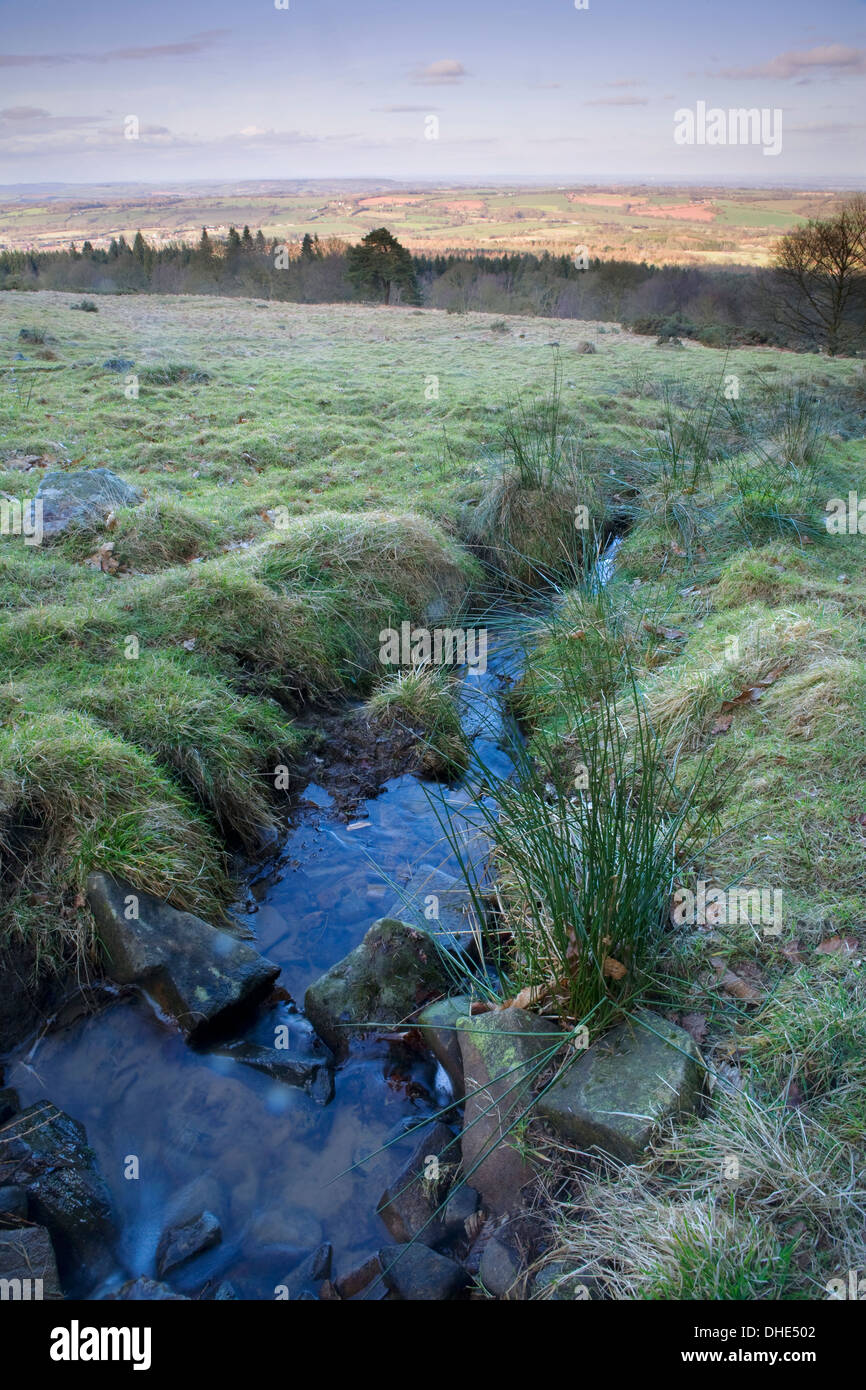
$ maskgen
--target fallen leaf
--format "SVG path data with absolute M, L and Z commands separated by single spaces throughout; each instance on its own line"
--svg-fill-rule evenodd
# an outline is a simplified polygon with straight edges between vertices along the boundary
M 717 972 L 716 984 L 720 986 L 726 993 L 745 1002 L 758 1002 L 761 996 L 753 987 L 729 968 L 721 957 L 712 957 L 711 963 Z
M 707 1018 L 703 1014 L 697 1013 L 691 1013 L 683 1016 L 680 1024 L 698 1046 L 702 1043 L 707 1031 Z
M 119 563 L 113 556 L 114 542 L 106 542 L 92 555 L 85 558 L 83 564 L 99 569 L 106 574 L 115 574 L 119 568 Z
M 710 733 L 715 735 L 727 733 L 730 729 L 732 724 L 732 715 L 725 715 L 717 719 L 713 724 L 711 728 Z
M 838 955 L 849 958 L 858 954 L 859 947 L 856 939 L 851 936 L 842 937 L 836 936 L 821 942 L 816 949 L 819 953 L 831 955 Z
M 682 630 L 663 626 L 644 620 L 643 625 L 644 629 L 656 636 L 669 641 L 680 640 L 685 639 L 686 633 Z
M 196 638 L 185 639 L 182 644 L 183 648 L 189 651 L 193 651 L 196 646 Z
M 609 956 L 604 958 L 602 972 L 604 977 L 616 980 L 622 979 L 627 973 L 627 969 L 623 964 L 612 957 Z

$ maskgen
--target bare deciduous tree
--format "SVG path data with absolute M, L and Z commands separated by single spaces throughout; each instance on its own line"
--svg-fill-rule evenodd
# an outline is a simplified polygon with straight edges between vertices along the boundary
M 835 356 L 863 330 L 864 290 L 866 286 L 866 199 L 859 195 L 847 202 L 835 218 L 813 220 L 785 235 L 775 247 L 774 258 L 777 320 L 804 338 L 822 342 L 829 356 Z

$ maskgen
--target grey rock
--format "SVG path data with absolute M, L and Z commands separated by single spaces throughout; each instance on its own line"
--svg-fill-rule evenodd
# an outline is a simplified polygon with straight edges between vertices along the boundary
M 27 1189 L 29 1218 L 49 1229 L 64 1287 L 71 1284 L 77 1290 L 82 1279 L 94 1283 L 109 1273 L 113 1262 L 111 1251 L 116 1232 L 109 1192 L 99 1172 L 94 1152 L 87 1145 L 84 1127 L 48 1101 L 28 1106 L 0 1131 L 0 1185 L 22 1186 Z
M 495 1234 L 487 1242 L 482 1253 L 478 1272 L 480 1280 L 485 1290 L 495 1298 L 504 1299 L 510 1294 L 513 1298 L 522 1292 L 519 1282 L 523 1271 L 523 1262 L 519 1253 L 503 1235 Z
M 384 1281 L 389 1290 L 404 1301 L 443 1301 L 455 1297 L 465 1286 L 468 1280 L 466 1272 L 460 1265 L 420 1244 L 385 1246 L 379 1252 Z
M 54 1251 L 48 1231 L 41 1226 L 31 1226 L 10 1231 L 0 1230 L 0 1299 L 58 1301 L 63 1299 Z
M 35 498 L 42 503 L 42 531 L 45 538 L 55 538 L 74 528 L 100 525 L 116 508 L 136 506 L 143 500 L 140 492 L 108 469 L 98 468 L 71 472 L 52 472 L 43 476 Z
M 416 1238 L 426 1245 L 435 1247 L 446 1235 L 445 1225 L 436 1212 L 443 1201 L 448 1187 L 448 1175 L 453 1172 L 460 1158 L 459 1142 L 444 1124 L 437 1122 L 425 1129 L 411 1156 L 382 1197 L 377 1210 L 393 1239 L 401 1244 Z M 436 1177 L 426 1176 L 432 1170 Z
M 423 1036 L 426 1043 L 445 1071 L 451 1083 L 455 1099 L 461 1099 L 464 1093 L 463 1065 L 456 1020 L 462 1017 L 469 1018 L 470 996 L 458 995 L 436 1001 L 423 1009 L 418 1016 L 416 1026 Z
M 429 934 L 395 919 L 382 918 L 369 929 L 359 946 L 311 985 L 305 994 L 305 1013 L 320 1036 L 340 1058 L 345 1056 L 352 1036 L 361 1033 L 369 1036 L 372 1030 L 364 1026 L 372 1023 L 389 1028 L 401 1024 L 432 996 L 446 992 L 448 978 L 435 941 Z
M 110 371 L 119 373 L 128 371 L 135 365 L 133 360 L 120 357 L 108 358 L 102 365 L 104 369 Z
M 121 881 L 96 872 L 88 877 L 88 900 L 95 919 L 106 962 L 106 974 L 117 983 L 137 984 L 151 994 L 165 1011 L 175 1018 L 188 1038 L 200 1038 L 232 1027 L 241 1012 L 267 994 L 280 970 L 248 944 L 189 913 L 179 911 Z M 126 905 L 131 897 L 137 899 L 138 918 L 126 920 Z
M 238 1295 L 234 1286 L 228 1281 L 224 1281 L 219 1284 L 214 1294 L 214 1301 L 231 1301 L 238 1300 Z
M 156 1267 L 160 1279 L 220 1243 L 222 1239 L 222 1231 L 217 1217 L 207 1210 L 191 1222 L 171 1227 L 162 1234 L 157 1250 Z
M 657 1128 L 674 1115 L 693 1111 L 699 1102 L 705 1073 L 697 1047 L 687 1032 L 649 1011 L 643 1009 L 592 1044 L 538 1101 L 538 1110 L 558 1136 L 586 1151 L 597 1150 L 626 1162 L 638 1161 L 647 1149 Z
M 533 1174 L 533 1167 L 517 1147 L 510 1130 L 530 1103 L 534 1082 L 534 1064 L 551 1046 L 551 1023 L 516 1007 L 458 1020 L 458 1028 L 464 1071 L 466 1095 L 462 1141 L 463 1172 L 468 1180 L 476 1187 L 486 1208 L 495 1215 L 515 1208 L 521 1191 Z

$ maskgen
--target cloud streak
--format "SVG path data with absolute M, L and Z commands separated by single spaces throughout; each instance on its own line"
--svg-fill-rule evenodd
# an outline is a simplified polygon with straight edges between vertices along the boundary
M 54 66 L 78 63 L 104 63 L 134 61 L 148 61 L 163 57 L 175 57 L 194 56 L 211 48 L 221 38 L 231 32 L 225 29 L 216 29 L 194 34 L 187 40 L 166 44 L 121 48 L 92 53 L 66 52 L 39 54 L 0 54 L 0 67 L 10 68 L 15 67 Z
M 841 75 L 866 73 L 866 50 L 837 44 L 816 47 L 802 52 L 791 51 L 783 53 L 766 63 L 751 67 L 723 69 L 713 75 L 733 79 L 771 78 L 786 80 L 795 79 L 821 72 Z
M 454 84 L 462 81 L 468 74 L 463 64 L 455 59 L 448 59 L 434 61 L 422 68 L 416 69 L 412 79 L 417 84 L 429 85 Z

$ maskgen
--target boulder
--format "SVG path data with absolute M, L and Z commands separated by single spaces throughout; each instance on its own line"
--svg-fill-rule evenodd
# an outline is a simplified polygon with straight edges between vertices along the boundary
M 425 1129 L 411 1156 L 381 1198 L 377 1210 L 393 1239 L 400 1243 L 416 1239 L 429 1246 L 437 1246 L 446 1236 L 444 1221 L 436 1213 L 443 1201 L 449 1185 L 448 1178 L 459 1162 L 460 1146 L 452 1133 L 444 1124 L 437 1122 Z
M 157 1250 L 156 1263 L 157 1273 L 160 1279 L 222 1242 L 222 1231 L 219 1222 L 212 1212 L 205 1211 L 192 1221 L 171 1227 L 161 1236 Z
M 513 1136 L 505 1137 L 532 1100 L 534 1065 L 551 1047 L 551 1023 L 516 1007 L 460 1019 L 457 1025 L 464 1071 L 466 1096 L 461 1146 L 464 1176 L 478 1191 L 486 1208 L 494 1215 L 514 1208 L 521 1190 L 533 1175 L 532 1166 L 515 1144 Z
M 416 1025 L 430 1050 L 442 1066 L 451 1083 L 455 1099 L 463 1098 L 464 1090 L 462 1057 L 457 1029 L 457 1020 L 462 1017 L 469 1018 L 470 999 L 467 995 L 451 996 L 428 1005 L 418 1015 Z
M 468 1281 L 466 1271 L 455 1262 L 421 1244 L 385 1246 L 379 1252 L 383 1280 L 388 1289 L 400 1299 L 408 1301 L 444 1301 L 455 1297 L 465 1286 Z
M 162 1009 L 175 1018 L 189 1040 L 232 1028 L 241 1012 L 262 998 L 270 989 L 280 970 L 247 943 L 187 912 L 181 912 L 119 880 L 97 872 L 88 878 L 88 900 L 95 919 L 106 962 L 106 974 L 117 983 L 138 985 L 154 997 Z M 127 909 L 136 911 L 137 915 L 128 919 Z
M 58 1301 L 63 1299 L 54 1251 L 48 1231 L 41 1226 L 30 1226 L 11 1231 L 0 1230 L 0 1300 Z
M 106 467 L 70 472 L 50 472 L 43 477 L 35 497 L 42 504 L 42 533 L 45 538 L 55 538 L 75 528 L 96 526 L 104 522 L 111 512 L 121 507 L 137 506 L 143 500 L 140 492 Z
M 642 1009 L 591 1045 L 538 1101 L 538 1114 L 544 1117 L 557 1135 L 585 1151 L 596 1150 L 626 1162 L 638 1162 L 649 1146 L 656 1128 L 674 1115 L 695 1110 L 701 1094 L 704 1070 L 696 1045 L 688 1033 L 654 1013 Z
M 113 1264 L 111 1251 L 116 1231 L 109 1192 L 100 1174 L 93 1151 L 87 1146 L 85 1129 L 79 1123 L 44 1100 L 24 1109 L 0 1133 L 0 1184 L 24 1187 L 28 1194 L 28 1218 L 49 1229 L 64 1287 L 87 1288 L 108 1274 Z
M 519 1252 L 504 1234 L 497 1233 L 486 1242 L 480 1261 L 478 1272 L 479 1279 L 486 1292 L 497 1299 L 504 1299 L 510 1295 L 512 1298 L 519 1297 L 523 1291 L 520 1286 L 523 1273 L 523 1260 Z
M 340 1058 L 345 1056 L 352 1035 L 370 1032 L 369 1024 L 392 1028 L 402 1023 L 429 999 L 447 989 L 448 977 L 436 943 L 427 932 L 390 918 L 383 918 L 372 926 L 357 947 L 309 987 L 305 996 L 305 1012 L 318 1033 Z
M 478 935 L 478 924 L 471 893 L 467 884 L 429 864 L 422 864 L 413 874 L 399 896 L 389 906 L 388 913 L 429 932 L 448 949 L 466 949 Z

